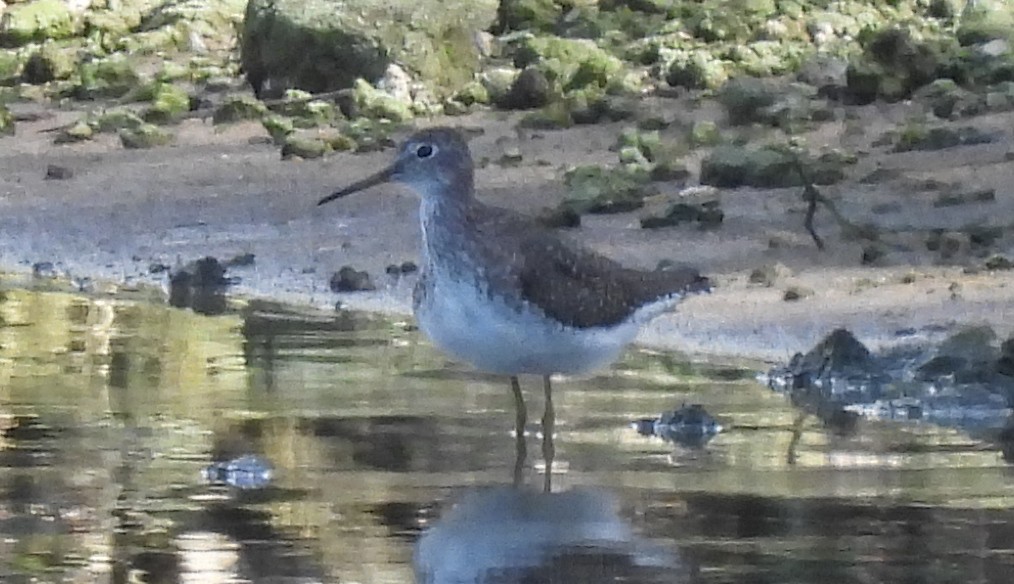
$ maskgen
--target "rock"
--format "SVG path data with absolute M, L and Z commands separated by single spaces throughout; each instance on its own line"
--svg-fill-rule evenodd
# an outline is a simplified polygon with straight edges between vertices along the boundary
M 257 455 L 246 455 L 222 462 L 214 462 L 201 470 L 201 477 L 210 484 L 221 484 L 243 490 L 262 489 L 270 485 L 274 477 L 273 468 L 267 460 Z
M 644 205 L 644 198 L 651 192 L 647 187 L 647 173 L 633 173 L 622 168 L 616 169 L 609 169 L 598 166 L 580 166 L 565 173 L 564 181 L 568 188 L 569 194 L 564 203 L 579 214 L 588 213 L 618 213 L 636 210 Z
M 640 222 L 642 228 L 650 229 L 674 226 L 687 222 L 697 222 L 702 229 L 711 229 L 719 227 L 724 219 L 724 213 L 720 206 L 720 202 L 716 200 L 695 204 L 684 202 L 677 202 L 672 204 L 663 215 L 642 218 Z
M 1014 14 L 1009 3 L 1003 0 L 977 0 L 964 3 L 965 7 L 960 16 L 960 24 L 957 31 L 958 41 L 963 45 L 969 45 L 986 42 L 996 39 L 1011 39 L 1011 30 L 1014 30 Z
M 333 275 L 330 281 L 330 289 L 334 292 L 343 292 L 370 291 L 376 289 L 368 273 L 364 271 L 359 271 L 350 266 L 343 266 L 338 272 Z
M 726 82 L 729 76 L 724 63 L 703 50 L 695 50 L 690 52 L 680 54 L 670 63 L 665 77 L 668 84 L 674 87 L 685 87 L 691 89 L 716 89 Z
M 910 124 L 901 133 L 893 149 L 896 152 L 920 151 L 939 150 L 959 146 L 981 144 L 994 142 L 1001 138 L 1002 134 L 995 132 L 985 132 L 972 126 L 956 127 L 949 127 L 941 126 L 928 128 L 920 124 Z
M 637 420 L 630 425 L 640 434 L 647 436 L 657 436 L 664 440 L 685 446 L 698 448 L 703 446 L 715 436 L 723 430 L 722 425 L 699 404 L 683 405 L 675 410 L 663 413 L 658 417 Z
M 6 50 L 0 49 L 0 85 L 5 86 L 12 85 L 19 80 L 23 66 L 24 59 L 20 52 L 12 50 Z
M 374 88 L 362 78 L 354 82 L 354 93 L 358 111 L 358 115 L 375 119 L 385 119 L 394 122 L 406 122 L 414 117 L 411 101 L 403 101 L 389 94 Z
M 34 278 L 45 279 L 53 279 L 58 278 L 59 274 L 54 264 L 48 261 L 38 262 L 32 264 L 32 274 Z
M 996 342 L 997 338 L 995 332 L 988 326 L 967 327 L 952 335 L 939 344 L 935 352 L 934 356 L 917 367 L 915 371 L 916 379 L 924 381 L 932 381 L 944 376 L 953 376 L 957 383 L 988 382 L 992 374 L 993 365 L 1000 355 Z
M 817 96 L 832 99 L 839 99 L 847 86 L 848 60 L 831 54 L 818 53 L 805 60 L 800 67 L 797 73 L 797 80 L 817 88 Z
M 695 121 L 692 127 L 689 138 L 692 145 L 697 146 L 712 146 L 721 142 L 721 134 L 716 123 L 712 121 Z
M 786 289 L 783 296 L 783 300 L 787 302 L 796 301 L 813 296 L 815 292 L 811 289 L 803 286 L 793 285 Z
M 266 106 L 260 101 L 255 98 L 248 96 L 235 96 L 226 100 L 216 108 L 212 116 L 212 120 L 213 124 L 218 124 L 233 123 L 246 120 L 259 120 L 268 113 Z
M 561 228 L 575 228 L 581 226 L 581 215 L 572 205 L 565 203 L 552 208 L 546 209 L 538 215 L 537 220 L 540 224 L 552 229 Z
M 46 170 L 45 179 L 50 180 L 66 180 L 72 178 L 74 175 L 73 170 L 67 167 L 53 164 L 48 164 Z
M 88 122 L 89 126 L 95 131 L 102 133 L 109 132 L 113 132 L 125 129 L 129 129 L 133 130 L 142 126 L 144 122 L 139 116 L 132 111 L 127 109 L 111 109 L 89 117 Z
M 887 255 L 887 251 L 882 245 L 876 244 L 869 244 L 862 247 L 861 264 L 867 266 L 880 264 L 882 259 Z
M 226 309 L 225 290 L 234 281 L 225 277 L 226 267 L 212 256 L 205 256 L 170 274 L 170 284 L 169 305 L 179 308 L 191 308 L 195 313 L 211 315 L 222 314 Z
M 168 145 L 173 141 L 174 137 L 171 133 L 152 124 L 145 123 L 134 129 L 124 129 L 119 131 L 119 137 L 123 146 L 128 149 L 145 149 Z
M 15 135 L 16 130 L 14 117 L 12 113 L 6 108 L 2 102 L 0 102 L 0 136 L 11 136 Z
M 92 139 L 94 132 L 93 127 L 87 122 L 80 120 L 69 127 L 62 130 L 54 137 L 54 144 L 68 144 L 86 141 Z
M 286 138 L 281 150 L 281 158 L 287 160 L 292 158 L 307 159 L 311 159 L 320 158 L 330 150 L 328 143 L 316 137 L 306 137 L 294 135 Z
M 965 205 L 970 204 L 995 202 L 996 198 L 996 194 L 995 189 L 988 188 L 964 192 L 949 192 L 941 193 L 933 203 L 933 207 L 943 207 Z
M 927 103 L 935 116 L 946 119 L 958 115 L 968 115 L 977 113 L 979 106 L 979 98 L 974 94 L 962 88 L 953 79 L 937 79 L 913 92 L 912 98 L 917 101 Z
M 141 78 L 125 57 L 111 57 L 105 59 L 81 63 L 78 70 L 80 82 L 72 88 L 72 95 L 78 99 L 87 100 L 119 98 L 136 89 L 140 84 Z
M 82 32 L 84 22 L 79 13 L 73 10 L 68 2 L 61 0 L 32 0 L 34 1 L 14 4 L 3 10 L 0 22 L 0 46 L 22 46 L 32 42 L 69 38 Z
M 748 283 L 762 285 L 766 287 L 772 287 L 779 280 L 792 275 L 792 271 L 787 267 L 779 263 L 768 264 L 755 269 L 751 272 L 748 278 Z
M 289 119 L 289 123 L 296 127 L 305 129 L 321 127 L 330 124 L 340 117 L 334 103 L 313 98 L 312 94 L 299 90 L 289 90 L 284 93 L 285 103 L 275 107 L 274 111 Z
M 239 254 L 231 258 L 224 262 L 224 266 L 228 268 L 235 267 L 249 267 L 255 264 L 256 257 L 254 253 L 247 252 Z
M 781 90 L 770 80 L 744 77 L 730 80 L 721 87 L 717 94 L 717 100 L 726 109 L 730 123 L 734 125 L 743 125 L 759 121 L 758 116 L 759 110 L 773 105 L 779 97 Z
M 258 97 L 280 96 L 286 89 L 295 88 L 317 93 L 352 87 L 357 79 L 377 81 L 395 61 L 416 78 L 428 82 L 440 97 L 470 81 L 478 70 L 481 56 L 474 37 L 477 32 L 490 28 L 496 17 L 497 2 L 493 0 L 391 0 L 381 3 L 365 0 L 251 0 L 247 5 L 241 49 L 241 63 Z
M 77 69 L 78 65 L 76 56 L 69 50 L 62 50 L 52 43 L 48 43 L 32 53 L 25 62 L 21 74 L 21 79 L 24 83 L 33 84 L 42 84 L 57 80 L 68 79 Z
M 768 146 L 752 149 L 742 146 L 727 145 L 714 148 L 711 153 L 702 160 L 700 184 L 728 188 L 743 186 L 751 186 L 763 188 L 776 188 L 802 185 L 802 178 L 798 171 L 795 154 L 782 147 Z M 853 158 L 834 152 L 827 152 L 815 159 L 800 153 L 801 161 L 811 180 L 820 185 L 834 184 L 844 178 L 844 166 L 853 162 Z
M 275 144 L 284 144 L 287 137 L 295 131 L 295 126 L 291 118 L 286 117 L 274 114 L 269 114 L 261 119 L 261 123 L 272 139 Z
M 1014 261 L 1001 254 L 996 254 L 986 259 L 984 266 L 987 270 L 996 271 L 1014 269 Z
M 545 74 L 536 67 L 532 66 L 526 68 L 517 76 L 506 95 L 497 105 L 507 109 L 532 109 L 542 107 L 548 104 L 553 98 L 552 88 Z
M 484 84 L 479 81 L 471 81 L 455 94 L 454 99 L 458 102 L 467 107 L 477 104 L 487 104 L 491 103 L 491 97 L 490 92 Z
M 493 31 L 498 34 L 514 31 L 526 30 L 531 31 L 552 32 L 557 22 L 563 14 L 562 3 L 555 0 L 500 0 L 497 10 L 497 16 Z
M 511 67 L 494 67 L 484 71 L 480 76 L 479 81 L 489 96 L 489 103 L 498 104 L 504 103 L 507 99 L 516 79 L 519 75 L 520 71 Z
M 167 124 L 179 121 L 190 109 L 190 96 L 183 88 L 167 83 L 156 83 L 152 89 L 151 105 L 141 113 L 141 117 L 147 122 L 157 124 Z

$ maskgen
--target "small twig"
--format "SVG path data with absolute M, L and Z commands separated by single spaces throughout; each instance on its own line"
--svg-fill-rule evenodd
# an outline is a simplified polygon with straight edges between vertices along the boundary
M 809 172 L 807 171 L 797 150 L 793 149 L 794 163 L 803 183 L 803 198 L 808 205 L 804 221 L 804 226 L 814 241 L 819 250 L 825 250 L 824 240 L 817 234 L 814 224 L 814 219 L 818 203 L 822 204 L 830 213 L 844 233 L 855 234 L 865 237 L 871 237 L 870 229 L 861 227 L 848 220 L 837 208 L 833 201 L 824 196 L 816 187 Z

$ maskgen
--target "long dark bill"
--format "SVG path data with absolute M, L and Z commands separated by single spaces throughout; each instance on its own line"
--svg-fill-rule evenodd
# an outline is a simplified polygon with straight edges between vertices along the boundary
M 394 169 L 389 167 L 369 177 L 354 183 L 319 200 L 317 204 L 319 206 L 359 191 L 367 189 L 390 180 Z

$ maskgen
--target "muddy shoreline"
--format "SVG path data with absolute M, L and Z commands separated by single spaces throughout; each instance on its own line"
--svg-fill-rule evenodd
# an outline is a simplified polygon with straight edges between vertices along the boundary
M 400 188 L 376 189 L 325 208 L 315 208 L 317 198 L 387 163 L 392 152 L 335 155 L 312 161 L 282 160 L 257 122 L 215 128 L 203 120 L 189 120 L 179 126 L 174 146 L 144 150 L 122 150 L 113 137 L 75 145 L 54 146 L 47 129 L 76 118 L 75 112 L 57 111 L 49 118 L 18 124 L 18 135 L 0 140 L 0 268 L 28 274 L 36 262 L 52 262 L 58 272 L 72 279 L 91 278 L 128 288 L 141 284 L 166 285 L 167 273 L 151 273 L 154 266 L 177 267 L 208 254 L 222 259 L 254 253 L 254 265 L 229 271 L 240 280 L 231 293 L 330 310 L 339 300 L 344 308 L 408 315 L 412 278 L 387 276 L 385 266 L 416 259 L 418 232 L 415 198 Z M 965 249 L 945 260 L 924 244 L 925 233 L 1014 216 L 1014 165 L 1007 141 L 915 153 L 872 153 L 850 169 L 848 180 L 823 190 L 854 222 L 881 227 L 885 258 L 863 265 L 864 242 L 848 238 L 826 213 L 818 213 L 816 227 L 829 245 L 819 252 L 803 228 L 800 189 L 727 189 L 720 193 L 726 221 L 715 231 L 688 226 L 648 230 L 639 228 L 639 218 L 678 195 L 679 186 L 665 186 L 644 210 L 612 215 L 589 215 L 567 235 L 625 263 L 649 268 L 664 260 L 696 265 L 719 282 L 713 295 L 686 300 L 676 313 L 661 317 L 645 329 L 639 341 L 649 346 L 703 355 L 780 360 L 811 346 L 831 329 L 844 325 L 873 348 L 947 333 L 963 325 L 989 324 L 1003 337 L 1014 332 L 1014 270 L 982 270 L 982 258 Z M 581 126 L 559 131 L 518 131 L 512 115 L 476 114 L 438 122 L 483 131 L 472 142 L 480 196 L 491 203 L 534 214 L 564 198 L 558 168 L 575 164 L 610 164 L 616 159 L 612 147 L 623 123 Z M 935 207 L 930 196 L 910 190 L 910 181 L 931 179 L 974 188 L 995 188 L 994 201 L 951 207 Z M 327 286 L 332 273 L 345 264 L 371 272 L 379 291 L 336 295 Z M 901 104 L 893 109 L 870 106 L 859 114 L 867 122 L 859 142 L 871 142 L 905 112 Z M 832 145 L 844 139 L 831 123 L 814 131 L 807 139 Z M 895 169 L 899 178 L 874 185 L 857 182 L 876 168 Z M 974 122 L 989 128 L 1012 128 L 1012 114 L 975 117 Z M 752 270 L 777 266 L 772 282 L 750 283 Z M 508 148 L 520 151 L 523 162 L 512 166 L 495 163 Z M 48 165 L 69 168 L 73 176 L 64 180 L 46 179 Z M 1009 234 L 998 240 L 996 252 L 1011 254 L 1013 241 Z M 660 100 L 654 107 L 680 108 L 679 100 Z M 799 301 L 784 300 L 790 287 L 801 293 Z M 896 211 L 882 212 L 889 202 Z

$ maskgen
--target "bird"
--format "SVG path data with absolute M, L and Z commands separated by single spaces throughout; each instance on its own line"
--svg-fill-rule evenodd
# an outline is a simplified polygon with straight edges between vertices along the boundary
M 454 128 L 437 127 L 416 131 L 401 144 L 394 162 L 382 170 L 318 200 L 319 206 L 384 183 L 400 183 L 420 197 L 419 216 L 422 236 L 420 274 L 413 291 L 413 310 L 419 329 L 443 352 L 480 370 L 509 377 L 515 402 L 519 434 L 528 419 L 518 375 L 542 375 L 546 406 L 542 421 L 544 438 L 555 422 L 551 378 L 555 374 L 584 374 L 613 364 L 647 321 L 672 309 L 684 296 L 711 291 L 710 280 L 691 267 L 652 271 L 628 268 L 611 259 L 562 238 L 559 234 L 516 212 L 484 203 L 476 195 L 473 160 L 466 139 Z M 548 463 L 552 459 L 552 440 L 543 442 L 543 454 Z

